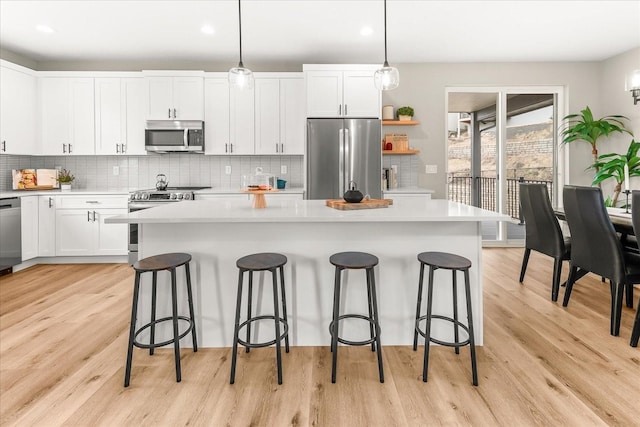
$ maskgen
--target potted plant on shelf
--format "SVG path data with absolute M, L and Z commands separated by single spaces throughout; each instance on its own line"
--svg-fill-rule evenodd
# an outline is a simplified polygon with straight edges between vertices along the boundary
M 616 207 L 619 195 L 622 190 L 622 186 L 625 181 L 625 164 L 628 169 L 628 176 L 640 176 L 640 157 L 637 156 L 640 149 L 640 143 L 632 139 L 626 154 L 610 153 L 599 156 L 596 161 L 591 167 L 597 170 L 591 185 L 597 185 L 610 178 L 614 178 L 616 182 L 614 189 L 614 194 L 612 199 L 607 198 L 607 206 Z M 628 188 L 629 184 L 627 181 L 624 188 Z
M 397 109 L 397 114 L 400 121 L 411 121 L 414 114 L 414 110 L 412 107 L 408 106 L 404 106 Z
M 75 178 L 75 177 L 70 171 L 66 169 L 63 169 L 58 172 L 57 180 L 60 184 L 61 190 L 66 191 L 70 190 L 71 188 L 71 182 L 73 182 Z

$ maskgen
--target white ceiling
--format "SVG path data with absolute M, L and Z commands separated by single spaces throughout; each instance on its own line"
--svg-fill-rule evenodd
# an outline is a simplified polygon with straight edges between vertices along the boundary
M 640 0 L 615 1 L 539 0 L 485 1 L 387 0 L 389 63 L 539 61 L 600 61 L 640 45 Z M 0 47 L 38 62 L 55 61 L 142 61 L 164 60 L 210 62 L 215 63 L 237 62 L 238 54 L 237 2 L 232 0 L 198 1 L 48 1 L 0 0 Z M 244 64 L 250 68 L 253 63 L 381 63 L 384 57 L 383 38 L 383 0 L 242 0 Z M 34 27 L 40 24 L 48 25 L 56 31 L 51 34 L 39 33 Z M 214 35 L 205 35 L 199 30 L 206 23 L 215 28 Z M 359 35 L 363 25 L 374 29 L 370 36 Z

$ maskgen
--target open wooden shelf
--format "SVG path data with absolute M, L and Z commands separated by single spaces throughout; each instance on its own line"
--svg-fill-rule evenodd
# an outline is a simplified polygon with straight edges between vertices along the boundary
M 397 150 L 382 150 L 383 155 L 384 154 L 397 155 L 403 155 L 416 154 L 420 153 L 420 150 L 405 150 L 401 151 Z
M 418 125 L 420 122 L 416 120 L 405 121 L 393 120 L 383 120 L 382 123 L 383 126 L 389 126 L 393 125 L 394 126 L 409 126 Z

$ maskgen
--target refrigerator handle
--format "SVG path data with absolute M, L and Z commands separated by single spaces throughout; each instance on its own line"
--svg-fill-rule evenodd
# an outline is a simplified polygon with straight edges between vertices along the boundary
M 345 184 L 344 190 L 345 192 L 350 189 L 350 183 L 353 178 L 353 168 L 351 155 L 352 148 L 352 142 L 350 134 L 349 128 L 345 128 L 344 132 L 345 132 L 344 142 L 345 152 L 344 158 L 345 160 L 344 176 Z
M 339 132 L 339 188 L 342 193 L 346 192 L 344 189 L 345 181 L 345 164 L 344 160 L 345 154 L 345 146 L 344 129 L 340 129 Z

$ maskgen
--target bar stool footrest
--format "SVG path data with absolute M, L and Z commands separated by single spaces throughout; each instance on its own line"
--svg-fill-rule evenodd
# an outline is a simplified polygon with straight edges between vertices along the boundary
M 256 348 L 267 347 L 273 345 L 278 341 L 282 341 L 288 334 L 288 324 L 286 320 L 282 318 L 279 318 L 280 323 L 283 325 L 283 330 L 278 338 L 267 342 L 257 343 L 249 343 L 243 340 L 238 337 L 238 344 L 250 348 Z M 265 320 L 275 320 L 275 315 L 260 315 L 247 320 L 239 325 L 238 330 L 239 331 L 247 325 L 256 321 Z
M 430 341 L 437 344 L 449 347 L 459 347 L 471 344 L 470 343 L 470 339 L 468 337 L 466 340 L 458 342 L 451 342 L 439 340 L 435 338 L 431 337 Z M 469 337 L 469 330 L 468 326 L 452 318 L 446 316 L 440 315 L 432 315 L 432 319 L 438 319 L 447 321 L 452 323 L 458 326 L 464 330 Z M 415 329 L 422 337 L 426 339 L 426 333 L 421 329 L 419 325 L 420 321 L 426 320 L 427 316 L 426 315 L 418 318 L 416 322 Z
M 170 317 L 165 317 L 146 324 L 137 330 L 136 331 L 134 337 L 133 345 L 140 348 L 148 349 L 162 347 L 175 342 L 173 337 L 168 340 L 158 343 L 150 344 L 146 344 L 142 343 L 137 340 L 138 335 L 146 329 L 163 322 L 168 321 L 172 321 L 174 317 L 168 316 Z M 180 340 L 191 332 L 194 326 L 194 321 L 188 317 L 184 316 L 177 316 L 178 320 L 187 321 L 189 324 L 188 328 L 183 332 L 178 335 L 178 340 Z
M 363 315 L 355 314 L 346 314 L 338 317 L 338 321 L 349 318 L 354 318 L 368 321 L 370 323 L 375 327 L 376 332 L 372 338 L 366 340 L 360 341 L 350 341 L 342 338 L 338 336 L 337 341 L 343 344 L 355 346 L 361 346 L 370 344 L 375 342 L 380 331 L 379 325 L 372 319 L 367 316 Z M 333 337 L 333 326 L 335 322 L 333 320 L 329 326 L 329 331 L 331 336 Z

